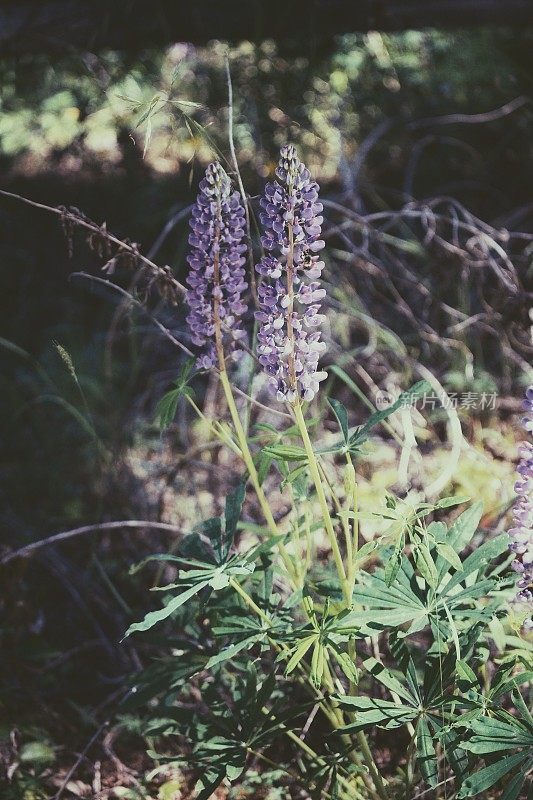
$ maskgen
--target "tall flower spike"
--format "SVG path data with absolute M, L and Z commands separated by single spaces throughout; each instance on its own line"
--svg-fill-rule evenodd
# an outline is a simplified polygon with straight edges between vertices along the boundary
M 204 352 L 196 362 L 200 368 L 210 368 L 220 360 L 223 344 L 226 354 L 232 352 L 236 343 L 245 336 L 241 323 L 241 318 L 248 308 L 241 297 L 247 286 L 244 269 L 246 246 L 244 242 L 245 228 L 245 214 L 238 192 L 231 189 L 231 181 L 219 163 L 212 163 L 207 167 L 205 175 L 199 186 L 199 193 L 191 214 L 189 242 L 192 248 L 188 260 L 190 271 L 187 279 L 188 289 L 186 299 L 190 309 L 187 319 L 191 331 L 193 343 L 204 348 Z
M 276 174 L 278 180 L 266 185 L 264 197 L 260 201 L 261 209 L 260 219 L 264 228 L 263 245 L 267 253 L 255 267 L 263 279 L 258 289 L 258 310 L 255 317 L 259 323 L 257 352 L 260 361 L 280 401 L 312 400 L 318 390 L 319 382 L 328 376 L 318 369 L 318 361 L 326 346 L 321 340 L 318 328 L 325 318 L 319 311 L 319 301 L 327 294 L 318 281 L 324 266 L 318 254 L 325 242 L 320 239 L 323 207 L 318 200 L 318 184 L 311 180 L 309 171 L 298 158 L 294 146 L 288 145 L 282 148 Z
M 517 469 L 518 473 L 518 479 L 515 484 L 515 491 L 518 496 L 513 509 L 513 526 L 508 532 L 510 538 L 509 549 L 515 554 L 515 558 L 511 566 L 518 574 L 517 586 L 519 590 L 515 600 L 529 606 L 530 616 L 526 624 L 529 628 L 533 627 L 532 615 L 533 611 L 533 442 L 529 440 L 520 444 L 519 449 L 520 461 Z M 533 385 L 526 390 L 524 403 L 525 415 L 522 421 L 523 426 L 528 433 L 533 433 Z

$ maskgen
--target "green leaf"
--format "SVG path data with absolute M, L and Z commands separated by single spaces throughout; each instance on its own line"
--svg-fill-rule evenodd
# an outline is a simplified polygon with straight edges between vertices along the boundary
M 356 666 L 349 654 L 343 651 L 334 643 L 330 641 L 328 644 L 328 649 L 332 654 L 346 677 L 353 683 L 357 684 L 359 678 L 359 674 Z
M 456 572 L 449 582 L 445 586 L 443 590 L 443 594 L 448 595 L 450 590 L 462 582 L 468 575 L 479 570 L 501 554 L 507 551 L 509 540 L 507 534 L 502 534 L 485 542 L 466 558 L 462 565 L 462 572 Z
M 185 536 L 179 546 L 178 553 L 183 557 L 175 559 L 181 562 L 192 559 L 199 563 L 214 565 L 215 561 L 214 556 L 207 542 L 202 537 L 197 530 Z
M 441 542 L 437 542 L 436 547 L 437 551 L 452 567 L 458 571 L 462 571 L 462 563 L 459 557 L 456 552 L 450 544 Z
M 405 545 L 405 534 L 402 532 L 397 541 L 393 553 L 386 565 L 384 574 L 385 582 L 388 587 L 391 587 L 397 576 L 402 562 L 403 552 Z
M 499 800 L 519 800 L 521 794 L 521 790 L 526 778 L 525 774 L 518 773 L 510 780 Z
M 385 686 L 392 692 L 396 694 L 404 700 L 410 705 L 417 706 L 417 701 L 411 694 L 387 668 L 373 657 L 363 661 L 363 665 L 373 676 L 377 680 Z
M 307 460 L 307 455 L 304 448 L 292 445 L 274 444 L 276 445 L 269 445 L 263 448 L 263 452 L 269 456 L 284 461 L 300 461 Z
M 350 446 L 354 447 L 362 443 L 371 429 L 389 417 L 397 410 L 407 405 L 411 405 L 414 400 L 424 395 L 431 387 L 428 382 L 423 380 L 415 384 L 407 391 L 402 393 L 398 399 L 393 404 L 387 408 L 376 412 L 368 419 L 366 423 L 357 430 L 349 439 Z
M 419 543 L 414 550 L 414 556 L 417 567 L 420 573 L 430 588 L 436 588 L 437 582 L 437 570 L 429 549 L 427 545 L 423 542 Z
M 421 773 L 426 782 L 433 788 L 438 784 L 438 763 L 435 749 L 432 737 L 425 717 L 421 716 L 418 723 L 417 730 L 417 762 Z
M 188 359 L 182 366 L 174 383 L 174 388 L 168 391 L 159 401 L 156 407 L 155 414 L 155 420 L 162 431 L 171 424 L 175 416 L 179 399 L 182 396 L 193 396 L 194 392 L 188 384 L 195 374 L 194 369 L 194 359 Z
M 398 666 L 404 675 L 412 695 L 420 706 L 422 700 L 421 691 L 415 665 L 410 652 L 403 638 L 401 638 L 398 632 L 394 632 L 389 637 L 389 646 L 392 654 Z
M 225 769 L 224 772 L 214 775 L 210 772 L 202 776 L 197 782 L 195 789 L 197 792 L 195 800 L 208 800 L 213 797 L 215 791 L 222 782 L 225 776 Z
M 137 564 L 130 567 L 129 572 L 130 575 L 133 575 L 140 571 L 147 564 L 151 562 L 157 561 L 174 562 L 179 563 L 183 563 L 183 559 L 176 555 L 170 554 L 160 553 L 162 554 L 154 554 L 147 557 Z
M 317 639 L 317 634 L 313 634 L 303 639 L 296 648 L 286 667 L 286 674 L 288 675 L 294 670 Z
M 517 710 L 529 729 L 533 732 L 533 717 L 528 707 L 527 707 L 521 694 L 515 686 L 511 694 L 512 699 Z M 530 683 L 533 679 L 533 675 L 530 671 L 529 675 L 531 676 L 528 682 Z M 521 676 L 514 676 L 518 678 Z M 526 673 L 522 673 L 523 676 Z M 524 682 L 524 680 L 519 682 Z
M 208 585 L 208 581 L 206 580 L 198 583 L 188 589 L 179 595 L 171 599 L 166 606 L 159 610 L 150 612 L 146 615 L 142 621 L 131 625 L 126 632 L 124 638 L 137 631 L 145 631 L 167 618 L 182 605 Z
M 358 697 L 337 695 L 332 697 L 338 705 L 347 710 L 356 713 L 356 721 L 338 730 L 345 732 L 353 732 L 375 725 L 388 728 L 396 728 L 416 718 L 418 711 L 403 705 L 399 706 L 392 702 L 362 696 Z
M 208 581 L 209 585 L 213 590 L 218 591 L 228 586 L 230 582 L 229 576 L 224 572 L 215 573 L 213 577 Z
M 245 484 L 241 483 L 237 488 L 227 496 L 226 500 L 224 516 L 224 537 L 221 535 L 219 544 L 217 549 L 219 557 L 219 562 L 226 560 L 233 544 L 235 534 L 240 517 L 245 496 Z
M 353 600 L 370 610 L 356 613 L 355 622 L 375 623 L 381 626 L 393 628 L 411 621 L 415 621 L 420 624 L 428 622 L 428 609 L 415 589 L 416 585 L 411 582 L 411 578 L 405 573 L 406 583 L 398 581 L 392 586 L 388 586 L 385 580 L 385 570 L 378 570 L 372 574 L 361 571 L 359 575 L 360 579 L 354 590 Z M 408 561 L 404 558 L 401 562 L 401 566 L 397 574 L 402 577 L 404 569 L 408 569 Z
M 234 781 L 238 779 L 242 774 L 244 770 L 244 765 L 238 765 L 226 764 L 226 776 L 230 781 Z
M 231 645 L 225 648 L 220 652 L 209 659 L 205 666 L 205 669 L 210 669 L 221 663 L 231 659 L 246 648 L 251 648 L 252 646 L 266 637 L 266 631 L 265 633 L 257 634 L 251 637 L 246 638 L 239 642 Z
M 448 545 L 454 549 L 456 553 L 460 554 L 474 536 L 478 528 L 483 511 L 483 504 L 478 502 L 465 510 L 454 522 L 450 528 L 446 541 Z M 442 556 L 437 562 L 437 566 L 439 578 L 440 583 L 448 571 L 448 566 L 449 562 Z
M 533 747 L 533 733 L 529 733 L 517 724 L 509 724 L 493 718 L 484 717 L 470 721 L 468 728 L 474 732 L 469 741 L 464 743 L 463 748 L 478 754 L 497 752 L 501 750 L 519 747 Z
M 164 395 L 158 402 L 155 411 L 155 420 L 161 430 L 163 430 L 171 424 L 175 416 L 177 408 L 178 401 L 181 394 L 178 390 L 172 389 Z
M 467 778 L 463 783 L 457 797 L 460 798 L 472 797 L 490 788 L 498 781 L 512 770 L 525 762 L 528 758 L 528 754 L 519 753 L 507 757 L 500 760 L 495 763 L 485 767 Z
M 474 672 L 468 664 L 462 660 L 458 660 L 456 664 L 456 671 L 458 688 L 459 688 L 461 692 L 466 692 L 472 688 L 479 689 L 479 683 Z
M 444 509 L 448 508 L 468 502 L 471 498 L 468 496 L 459 495 L 455 496 L 452 496 L 440 499 L 435 506 L 436 509 Z
M 328 398 L 328 402 L 332 409 L 335 415 L 342 433 L 345 444 L 347 444 L 349 439 L 348 426 L 348 414 L 344 405 L 339 401 L 333 398 Z
M 263 450 L 260 450 L 258 458 L 258 465 L 257 470 L 259 483 L 262 485 L 267 476 L 271 465 L 274 458 Z
M 288 484 L 292 484 L 296 481 L 302 476 L 305 475 L 308 468 L 307 464 L 304 464 L 297 467 L 288 473 L 280 485 L 280 489 L 283 490 Z
M 320 688 L 322 682 L 325 665 L 325 649 L 317 635 L 315 639 L 311 661 L 311 669 L 310 673 L 311 681 L 316 688 Z

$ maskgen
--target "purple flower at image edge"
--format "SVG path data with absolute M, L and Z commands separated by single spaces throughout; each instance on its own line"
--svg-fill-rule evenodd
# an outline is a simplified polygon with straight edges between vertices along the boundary
M 319 369 L 318 362 L 326 347 L 322 341 L 319 327 L 325 318 L 320 312 L 320 302 L 326 294 L 319 281 L 324 264 L 318 255 L 324 246 L 321 234 L 323 205 L 318 200 L 319 185 L 311 179 L 309 171 L 299 159 L 293 146 L 287 145 L 281 149 L 276 175 L 277 180 L 267 184 L 262 198 L 260 218 L 264 231 L 262 242 L 266 254 L 255 267 L 262 279 L 258 288 L 258 337 L 257 352 L 259 360 L 279 401 L 312 400 L 327 374 Z
M 519 451 L 520 460 L 517 468 L 518 478 L 514 486 L 517 498 L 513 508 L 513 526 L 508 532 L 510 538 L 509 549 L 516 555 L 511 565 L 518 575 L 517 587 L 518 591 L 516 598 L 517 602 L 526 605 L 530 612 L 526 625 L 530 630 L 533 626 L 532 616 L 533 612 L 533 442 L 529 440 L 519 444 Z M 533 385 L 526 390 L 524 404 L 525 415 L 522 420 L 522 425 L 529 434 L 533 434 Z
M 222 328 L 225 352 L 229 354 L 246 334 L 241 325 L 241 318 L 248 308 L 241 297 L 247 286 L 245 279 L 245 214 L 238 191 L 232 191 L 230 179 L 219 163 L 212 163 L 207 167 L 205 176 L 200 183 L 197 199 L 191 213 L 189 243 L 192 249 L 188 259 L 190 270 L 187 279 L 188 288 L 185 299 L 190 309 L 186 319 L 190 329 L 192 342 L 205 350 L 197 361 L 197 367 L 207 369 L 216 365 L 217 359 L 215 340 L 215 298 L 218 298 L 218 313 Z

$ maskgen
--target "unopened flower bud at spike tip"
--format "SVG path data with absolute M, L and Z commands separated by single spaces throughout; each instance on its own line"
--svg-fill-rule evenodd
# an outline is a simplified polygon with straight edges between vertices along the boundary
M 288 145 L 281 149 L 276 175 L 277 180 L 267 185 L 262 199 L 260 219 L 264 230 L 262 241 L 266 254 L 256 266 L 256 270 L 263 279 L 258 290 L 259 311 L 255 314 L 259 324 L 257 354 L 279 401 L 312 400 L 318 390 L 320 381 L 328 376 L 318 368 L 319 357 L 325 349 L 318 328 L 325 318 L 318 311 L 325 292 L 318 282 L 324 265 L 318 254 L 325 244 L 320 238 L 322 222 L 322 205 L 318 199 L 318 184 L 311 180 L 310 173 L 298 157 L 294 146 Z
M 518 592 L 516 599 L 518 603 L 523 604 L 529 607 L 529 618 L 526 622 L 526 627 L 533 628 L 533 611 L 533 442 L 524 440 L 519 447 L 520 462 L 517 469 L 518 479 L 515 484 L 515 490 L 517 497 L 513 510 L 513 527 L 507 532 L 510 538 L 509 545 L 510 551 L 516 555 L 511 565 L 518 576 L 517 584 Z M 523 405 L 526 414 L 522 421 L 523 426 L 528 433 L 533 431 L 533 386 L 529 386 L 526 391 Z
M 226 353 L 232 352 L 237 344 L 245 335 L 240 321 L 247 308 L 241 296 L 247 287 L 245 280 L 245 214 L 238 191 L 232 191 L 230 179 L 219 163 L 212 163 L 207 167 L 205 175 L 200 184 L 197 199 L 191 213 L 189 243 L 192 249 L 188 259 L 190 270 L 187 280 L 188 288 L 186 299 L 190 309 L 187 319 L 193 343 L 205 349 L 196 364 L 201 368 L 208 369 L 217 363 L 215 340 L 215 299 L 224 337 L 224 349 Z

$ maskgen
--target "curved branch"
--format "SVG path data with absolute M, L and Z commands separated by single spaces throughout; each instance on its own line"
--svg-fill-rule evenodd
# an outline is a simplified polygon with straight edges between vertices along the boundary
M 142 520 L 123 520 L 119 521 L 109 522 L 88 525 L 58 533 L 46 538 L 32 543 L 12 552 L 8 553 L 0 558 L 0 565 L 4 565 L 18 558 L 25 558 L 32 555 L 36 551 L 44 547 L 62 542 L 81 535 L 99 531 L 121 530 L 126 528 L 141 529 L 150 528 L 165 531 L 171 533 L 183 535 L 181 529 L 169 523 L 157 522 Z

